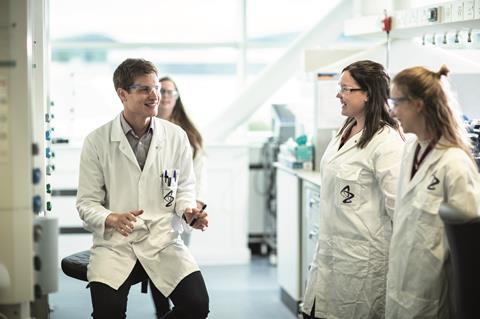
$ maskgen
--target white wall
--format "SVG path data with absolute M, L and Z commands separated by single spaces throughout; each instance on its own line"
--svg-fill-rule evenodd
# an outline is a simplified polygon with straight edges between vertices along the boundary
M 453 74 L 449 76 L 452 88 L 456 93 L 460 107 L 464 114 L 471 118 L 480 118 L 480 92 L 479 88 L 480 80 L 480 73 L 478 74 Z

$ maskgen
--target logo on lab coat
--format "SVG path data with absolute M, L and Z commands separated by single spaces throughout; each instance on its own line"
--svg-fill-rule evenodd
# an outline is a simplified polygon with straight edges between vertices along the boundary
M 350 192 L 350 186 L 348 185 L 346 185 L 341 191 L 340 193 L 344 199 L 343 200 L 342 202 L 345 203 L 352 203 L 352 199 L 356 196 L 354 194 Z
M 427 187 L 428 190 L 435 190 L 435 186 L 439 184 L 440 182 L 438 178 L 434 175 L 433 174 L 433 178 L 429 185 Z
M 175 198 L 174 199 L 173 192 L 171 189 L 163 198 L 165 200 L 166 204 L 165 206 L 168 207 L 172 206 L 173 203 Z

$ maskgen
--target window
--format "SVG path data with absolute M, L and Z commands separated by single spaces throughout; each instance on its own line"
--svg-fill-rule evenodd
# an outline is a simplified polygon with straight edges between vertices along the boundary
M 328 6 L 335 4 L 312 0 L 286 1 L 263 0 L 259 1 L 237 0 L 207 0 L 199 2 L 192 0 L 140 0 L 136 1 L 114 0 L 93 1 L 50 0 L 50 26 L 52 43 L 51 84 L 51 95 L 56 107 L 56 136 L 82 140 L 88 132 L 113 118 L 122 108 L 112 84 L 112 73 L 120 62 L 129 57 L 141 57 L 152 61 L 158 66 L 161 75 L 169 75 L 176 81 L 189 114 L 200 130 L 213 118 L 227 108 L 242 88 L 239 75 L 240 65 L 246 65 L 247 81 L 251 80 L 273 61 L 279 57 L 298 35 L 312 26 L 321 18 Z M 249 127 L 255 129 L 268 129 L 270 125 L 270 100 L 262 107 L 269 109 L 256 112 Z M 247 43 L 241 43 L 241 21 L 247 21 Z M 240 49 L 243 45 L 247 48 L 246 61 L 241 61 Z M 242 17 L 240 7 L 246 3 L 246 17 Z

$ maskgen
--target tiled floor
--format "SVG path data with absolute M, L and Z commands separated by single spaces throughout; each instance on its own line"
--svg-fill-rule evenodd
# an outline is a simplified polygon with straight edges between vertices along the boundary
M 262 319 L 293 319 L 297 318 L 280 302 L 279 288 L 276 279 L 276 268 L 270 265 L 265 258 L 253 257 L 250 265 L 232 266 L 209 266 L 201 267 L 209 291 L 210 301 L 210 319 L 245 319 L 249 318 Z M 61 273 L 58 292 L 50 296 L 50 303 L 54 310 L 51 319 L 83 319 L 88 318 L 91 311 L 90 295 L 83 282 L 67 277 Z M 149 295 L 141 294 L 139 284 L 130 291 L 127 314 L 128 318 L 155 318 L 153 304 Z

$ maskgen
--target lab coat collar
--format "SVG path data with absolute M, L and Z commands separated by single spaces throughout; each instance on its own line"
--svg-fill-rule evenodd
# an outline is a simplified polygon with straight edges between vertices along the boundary
M 119 148 L 122 153 L 140 170 L 138 162 L 128 141 L 121 125 L 121 118 L 122 114 L 120 113 L 114 120 L 112 124 L 112 128 L 110 138 L 111 142 L 119 142 Z M 147 171 L 148 168 L 155 159 L 157 155 L 162 148 L 165 142 L 165 137 L 166 133 L 164 125 L 162 125 L 160 120 L 154 117 L 151 119 L 155 121 L 154 126 L 152 139 L 150 145 L 149 150 L 143 171 Z
M 357 133 L 348 140 L 346 142 L 339 151 L 338 148 L 341 141 L 341 137 L 340 135 L 335 138 L 335 140 L 331 156 L 328 160 L 328 162 L 330 162 L 334 160 L 351 149 L 355 147 L 357 147 L 358 141 L 359 141 L 362 134 L 363 130 Z
M 121 112 L 120 117 L 121 126 L 123 131 L 125 135 L 128 135 L 129 132 L 133 132 L 131 134 L 136 138 L 138 139 L 139 138 L 135 133 L 133 129 L 127 121 L 124 116 L 124 112 Z M 155 120 L 154 122 L 153 117 L 149 124 L 148 131 L 151 133 L 153 133 L 155 125 Z
M 119 142 L 119 148 L 122 153 L 140 170 L 137 160 L 130 145 L 124 132 L 121 123 L 121 118 L 122 114 L 121 113 L 113 120 L 110 138 L 110 142 Z
M 418 142 L 415 140 L 410 147 L 406 148 L 405 161 L 404 165 L 406 165 L 402 178 L 402 184 L 407 186 L 401 191 L 401 198 L 403 198 L 411 191 L 421 182 L 422 182 L 428 171 L 430 167 L 437 163 L 445 152 L 447 150 L 444 148 L 439 148 L 438 143 L 432 151 L 426 157 L 423 163 L 422 163 L 412 179 L 410 180 L 411 173 L 413 160 L 414 155 L 416 146 Z
M 166 140 L 166 129 L 164 125 L 161 125 L 161 120 L 155 117 L 151 119 L 155 121 L 155 129 L 153 130 L 153 134 L 146 160 L 143 171 L 146 172 L 159 155 L 164 147 Z

